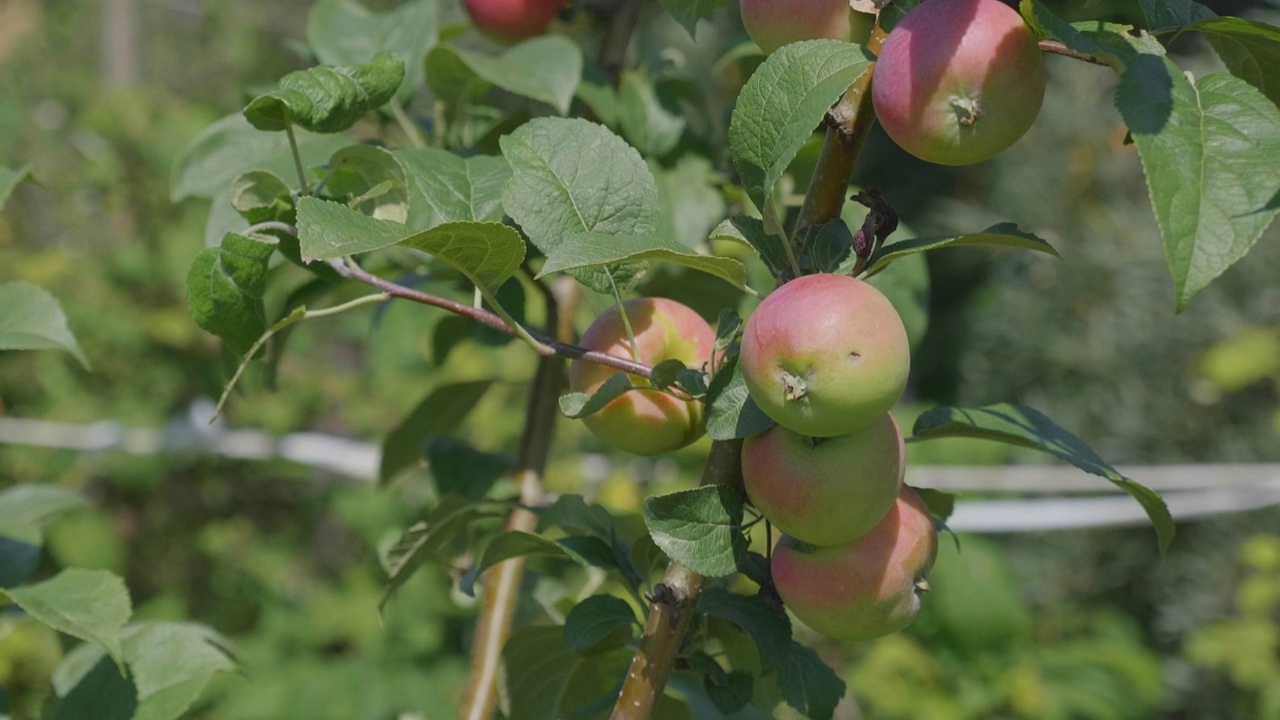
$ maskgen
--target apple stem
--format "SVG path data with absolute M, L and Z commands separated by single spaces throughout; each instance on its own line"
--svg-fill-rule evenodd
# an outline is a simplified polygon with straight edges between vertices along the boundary
M 605 272 L 609 280 L 612 292 L 627 338 L 632 357 L 637 362 L 641 362 L 638 346 L 629 318 L 618 288 L 611 271 L 605 267 Z

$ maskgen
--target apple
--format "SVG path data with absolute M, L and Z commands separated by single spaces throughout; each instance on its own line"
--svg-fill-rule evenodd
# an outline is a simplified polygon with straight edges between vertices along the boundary
M 909 487 L 903 486 L 900 496 L 885 518 L 868 533 L 849 544 L 821 547 L 805 545 L 785 534 L 774 549 L 771 560 L 772 577 L 779 595 L 788 609 L 807 626 L 828 637 L 847 640 L 865 640 L 897 632 L 910 624 L 919 613 L 922 595 L 929 588 L 925 579 L 937 556 L 938 540 L 932 518 L 922 499 Z
M 888 299 L 869 283 L 847 276 L 830 274 L 813 274 L 792 280 L 768 295 L 745 323 L 740 359 L 749 394 L 762 411 L 781 426 L 810 437 L 833 437 L 863 429 L 888 412 L 906 385 L 910 363 L 910 350 L 904 323 Z
M 853 433 L 829 438 L 814 438 L 803 436 L 779 426 L 744 441 L 742 454 L 744 488 L 753 505 L 783 533 L 810 544 L 824 546 L 848 543 L 865 534 L 884 518 L 899 496 L 905 469 L 905 446 L 901 432 L 892 415 L 887 412 L 869 426 Z
M 849 0 L 741 0 L 740 7 L 743 24 L 749 36 L 768 55 L 785 45 L 802 40 L 825 39 L 851 40 L 851 10 Z
M 563 0 L 464 0 L 464 6 L 474 25 L 483 32 L 501 41 L 510 42 L 523 40 L 542 34 L 564 5 Z
M 992 158 L 1016 142 L 1033 125 L 1042 104 L 1046 82 L 1044 62 L 1034 35 L 1017 11 L 997 0 L 926 0 L 904 16 L 887 36 L 876 64 L 872 82 L 872 98 L 878 120 L 893 140 L 909 153 L 929 162 L 947 165 L 967 165 Z
M 698 439 L 704 432 L 702 402 L 686 401 L 654 389 L 631 390 L 612 401 L 599 411 L 583 418 L 586 428 L 612 446 L 640 455 L 654 455 L 682 448 Z M 651 365 L 673 359 L 682 361 L 688 367 L 699 368 L 709 361 L 716 334 L 707 321 L 687 306 L 669 299 L 645 297 L 625 301 L 623 307 L 635 337 L 638 361 Z M 615 306 L 598 317 L 581 338 L 580 346 L 617 356 L 632 357 L 632 351 L 621 314 Z M 569 368 L 570 389 L 576 392 L 593 393 L 618 371 L 609 367 L 576 359 Z M 646 386 L 646 379 L 632 375 L 632 385 Z

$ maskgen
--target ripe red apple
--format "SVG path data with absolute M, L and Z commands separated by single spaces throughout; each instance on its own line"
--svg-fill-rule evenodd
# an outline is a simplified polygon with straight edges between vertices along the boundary
M 849 0 L 741 0 L 741 13 L 743 24 L 749 36 L 766 54 L 770 54 L 782 46 L 802 40 L 827 39 L 849 40 L 852 32 L 850 22 L 851 10 Z
M 878 420 L 854 433 L 828 438 L 809 438 L 779 426 L 744 441 L 742 460 L 744 485 L 753 505 L 783 533 L 813 545 L 836 545 L 850 542 L 865 534 L 884 518 L 898 497 L 905 469 L 905 445 L 897 423 L 888 412 Z
M 563 6 L 563 0 L 464 0 L 465 9 L 476 27 L 483 32 L 499 40 L 511 42 L 527 39 L 542 34 Z
M 679 449 L 698 439 L 704 432 L 702 402 L 682 400 L 655 390 L 634 390 L 624 394 L 582 420 L 591 432 L 615 447 L 640 455 L 654 455 Z M 635 338 L 639 361 L 651 365 L 672 359 L 681 360 L 687 367 L 698 368 L 708 362 L 715 339 L 715 332 L 703 318 L 687 306 L 669 299 L 645 297 L 626 301 L 623 305 Z M 622 317 L 616 306 L 597 318 L 579 341 L 583 347 L 623 357 L 633 356 Z M 618 370 L 576 359 L 570 366 L 570 388 L 576 392 L 593 393 Z M 632 384 L 640 386 L 648 384 L 643 378 L 632 376 Z
M 852 543 L 824 547 L 802 546 L 794 539 L 784 535 L 773 551 L 771 562 L 773 580 L 784 603 L 798 619 L 814 630 L 829 637 L 848 640 L 865 640 L 897 632 L 910 624 L 919 612 L 922 593 L 927 590 L 925 576 L 934 563 L 938 549 L 937 536 L 929 511 L 917 493 L 905 485 L 897 501 L 882 521 L 868 533 Z
M 1043 59 L 1034 35 L 1017 11 L 997 0 L 926 0 L 903 17 L 887 37 L 875 68 L 872 84 L 873 103 L 881 125 L 899 146 L 925 161 L 948 165 L 972 164 L 994 157 L 1018 140 L 1033 125 L 1042 104 L 1046 82 Z
M 741 345 L 742 370 L 751 398 L 769 417 L 787 429 L 812 437 L 830 437 L 851 433 L 871 424 L 890 409 L 906 385 L 910 362 L 910 350 L 904 323 L 888 299 L 869 283 L 847 276 L 819 273 L 792 280 L 771 293 L 747 320 Z

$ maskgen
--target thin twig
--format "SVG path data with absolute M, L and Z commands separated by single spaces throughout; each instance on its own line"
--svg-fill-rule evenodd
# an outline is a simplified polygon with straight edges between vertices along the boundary
M 1110 66 L 1109 62 L 1097 56 L 1070 49 L 1060 42 L 1052 40 L 1045 40 L 1038 43 L 1042 52 L 1062 55 L 1093 64 L 1103 66 Z
M 518 336 L 517 331 L 495 313 L 455 301 L 408 288 L 374 275 L 354 264 L 347 264 L 337 260 L 328 264 L 346 278 L 365 283 L 393 297 L 404 299 L 439 308 L 467 317 L 486 326 L 514 337 Z M 640 377 L 649 378 L 652 372 L 652 367 L 631 359 L 595 351 L 553 339 L 542 333 L 529 331 L 529 335 L 550 349 L 555 356 L 571 359 L 578 359 L 614 368 Z

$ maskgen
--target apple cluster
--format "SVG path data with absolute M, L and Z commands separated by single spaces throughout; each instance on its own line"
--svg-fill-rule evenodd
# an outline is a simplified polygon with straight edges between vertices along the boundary
M 776 589 L 788 608 L 808 626 L 829 637 L 867 640 L 906 628 L 918 613 L 925 575 L 937 556 L 937 535 L 929 512 L 918 494 L 904 484 L 905 448 L 902 434 L 889 410 L 905 389 L 911 354 L 904 324 L 889 300 L 869 283 L 846 275 L 813 274 L 790 281 L 771 293 L 746 321 L 739 360 L 751 399 L 778 425 L 743 442 L 742 460 L 744 485 L 751 502 L 768 521 L 785 533 L 772 552 L 771 567 Z

